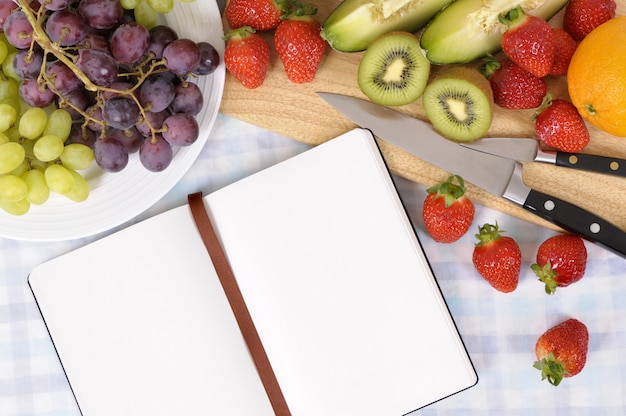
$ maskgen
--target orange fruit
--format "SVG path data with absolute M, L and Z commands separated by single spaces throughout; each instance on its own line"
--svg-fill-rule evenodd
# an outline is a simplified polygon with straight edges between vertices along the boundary
M 569 94 L 572 102 L 577 108 L 580 114 L 593 125 L 606 132 L 615 136 L 626 137 L 626 16 L 621 16 L 612 19 L 599 26 L 586 36 L 579 45 L 571 60 L 567 75 L 567 82 Z

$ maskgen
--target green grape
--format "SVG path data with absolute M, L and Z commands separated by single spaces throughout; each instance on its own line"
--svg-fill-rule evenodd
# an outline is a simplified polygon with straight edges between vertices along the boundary
M 8 41 L 4 32 L 0 32 L 0 42 L 2 42 L 6 44 L 8 48 L 9 53 L 18 51 L 17 50 L 17 48 L 16 48 Z
M 48 117 L 46 112 L 42 108 L 36 107 L 31 107 L 24 112 L 21 117 L 18 124 L 20 135 L 29 140 L 34 140 L 41 137 L 46 126 Z
M 69 194 L 74 186 L 74 178 L 70 171 L 62 165 L 56 164 L 51 164 L 44 170 L 44 175 L 46 183 L 51 191 L 63 195 Z
M 30 209 L 30 202 L 25 198 L 18 201 L 7 201 L 0 198 L 0 208 L 12 215 L 19 216 L 26 214 Z
M 90 189 L 88 184 L 86 180 L 77 172 L 73 170 L 69 170 L 74 180 L 74 185 L 70 191 L 65 196 L 71 200 L 75 202 L 81 202 L 87 199 L 90 193 Z
M 9 136 L 8 136 L 4 133 L 0 132 L 0 145 L 7 143 L 12 141 Z
M 135 21 L 150 30 L 158 24 L 158 19 L 159 13 L 153 9 L 147 1 L 148 0 L 140 0 L 134 10 Z
M 91 148 L 83 144 L 77 143 L 72 143 L 65 146 L 60 158 L 61 161 L 64 166 L 70 169 L 77 170 L 82 170 L 88 168 L 94 160 L 94 154 Z
M 17 110 L 9 104 L 5 103 L 0 103 L 0 132 L 4 132 L 13 126 L 17 120 L 18 114 Z
M 0 62 L 3 61 L 4 61 L 9 53 L 9 48 L 7 43 L 5 42 L 0 42 Z
M 7 76 L 21 83 L 22 79 L 16 74 L 13 63 L 15 56 L 17 53 L 15 50 L 14 52 L 10 52 L 2 62 L 2 72 Z
M 36 142 L 35 140 L 25 140 L 21 142 L 21 144 L 25 152 L 27 158 L 31 161 L 36 160 L 35 158 L 33 149 Z
M 147 2 L 150 6 L 153 9 L 159 13 L 165 14 L 170 12 L 173 10 L 174 6 L 174 0 L 147 0 Z
M 36 140 L 33 149 L 34 156 L 39 160 L 45 162 L 50 162 L 55 160 L 60 157 L 64 150 L 64 145 L 62 140 L 54 134 L 43 135 L 43 136 Z
M 120 3 L 123 8 L 127 10 L 131 10 L 135 9 L 140 2 L 142 0 L 120 0 Z
M 6 201 L 13 202 L 26 198 L 27 193 L 28 191 L 27 186 L 23 179 L 17 176 L 11 174 L 8 174 L 0 176 L 0 198 Z
M 72 118 L 70 114 L 67 110 L 59 108 L 55 108 L 48 116 L 46 125 L 42 134 L 45 135 L 55 135 L 64 142 L 66 141 L 69 136 L 71 130 L 72 124 Z
M 19 97 L 19 82 L 12 78 L 8 77 L 2 73 L 0 73 L 0 99 L 14 98 Z
M 21 176 L 24 172 L 30 169 L 29 163 L 27 159 L 25 158 L 17 167 L 10 172 L 12 174 L 17 176 Z
M 28 142 L 24 140 L 19 131 L 19 122 L 12 127 L 3 133 L 4 134 L 12 141 L 25 143 Z
M 25 150 L 19 143 L 15 142 L 8 142 L 0 145 L 0 174 L 4 174 L 12 171 L 18 167 L 25 159 Z
M 21 113 L 22 107 L 22 103 L 21 105 L 22 100 L 21 97 L 8 97 L 10 98 L 0 99 L 0 104 L 5 104 L 10 106 L 15 109 L 15 110 L 18 115 Z
M 21 177 L 27 185 L 28 192 L 26 198 L 31 204 L 40 205 L 44 204 L 49 199 L 50 191 L 45 179 L 44 173 L 37 169 L 30 169 L 23 173 Z

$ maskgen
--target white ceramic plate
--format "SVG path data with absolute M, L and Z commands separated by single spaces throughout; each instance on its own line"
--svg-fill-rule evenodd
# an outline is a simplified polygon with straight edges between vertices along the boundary
M 131 219 L 153 205 L 174 187 L 191 166 L 207 141 L 218 113 L 224 86 L 225 71 L 223 61 L 212 74 L 199 77 L 196 81 L 204 94 L 204 107 L 196 117 L 200 125 L 200 137 L 192 146 L 175 149 L 175 156 L 170 166 L 161 173 L 148 172 L 139 162 L 137 154 L 132 155 L 128 165 L 123 171 L 116 173 L 104 173 L 97 167 L 83 173 L 91 187 L 91 194 L 86 201 L 79 203 L 73 202 L 62 196 L 51 194 L 49 201 L 41 206 L 33 205 L 28 213 L 22 216 L 13 216 L 0 209 L 0 236 L 19 240 L 38 241 L 58 241 L 84 237 L 108 230 Z M 223 28 L 217 3 L 211 0 L 195 0 L 195 2 L 177 2 L 174 10 L 163 17 L 164 23 L 176 30 L 179 37 L 212 43 L 222 57 L 224 52 Z

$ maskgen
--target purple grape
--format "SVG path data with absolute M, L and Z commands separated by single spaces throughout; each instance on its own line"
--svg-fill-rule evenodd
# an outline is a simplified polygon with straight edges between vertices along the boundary
M 166 78 L 158 75 L 154 75 L 149 77 L 144 81 L 139 89 L 139 100 L 142 105 L 147 111 L 156 112 L 162 111 L 168 108 L 175 96 L 175 86 Z
M 86 34 L 84 23 L 80 16 L 75 12 L 67 10 L 58 10 L 51 13 L 46 22 L 45 29 L 46 33 L 53 42 L 62 44 L 60 46 L 74 46 L 82 40 Z
M 183 112 L 194 116 L 198 114 L 202 108 L 203 104 L 203 97 L 202 92 L 196 84 L 188 82 L 183 82 L 175 86 L 175 95 L 170 107 L 173 113 Z
M 28 50 L 19 50 L 15 55 L 13 61 L 13 67 L 16 74 L 23 79 L 34 79 L 38 77 L 41 71 L 41 67 L 43 62 L 43 52 L 40 48 L 32 51 Z
M 136 125 L 137 130 L 145 137 L 150 137 L 152 133 L 150 127 L 151 125 L 153 129 L 157 130 L 162 128 L 163 121 L 171 114 L 168 110 L 163 110 L 165 111 L 157 112 L 145 111 L 145 118 L 139 121 Z
M 155 59 L 160 60 L 163 56 L 163 51 L 166 46 L 170 43 L 178 38 L 177 33 L 171 28 L 167 26 L 163 25 L 157 25 L 150 30 L 150 39 L 146 53 L 152 53 Z
M 105 137 L 97 140 L 94 145 L 94 159 L 99 166 L 106 171 L 111 172 L 118 172 L 122 170 L 127 166 L 129 159 L 128 151 L 124 145 L 113 137 Z
M 98 86 L 107 87 L 111 85 L 117 78 L 118 70 L 118 65 L 114 58 L 109 53 L 99 50 L 93 49 L 80 49 L 78 52 L 78 58 L 75 63 L 78 68 L 86 75 L 88 79 Z
M 65 143 L 69 144 L 74 143 L 83 144 L 93 149 L 96 142 L 97 138 L 96 134 L 92 131 L 88 129 L 84 128 L 78 123 L 74 123 L 71 128 L 69 136 Z
M 199 126 L 195 118 L 191 115 L 184 113 L 176 113 L 166 118 L 163 123 L 164 130 L 162 134 L 164 139 L 168 141 L 170 144 L 178 146 L 187 146 L 193 144 L 197 139 L 199 135 Z
M 27 18 L 25 13 L 21 10 L 17 10 L 6 17 L 3 28 L 7 39 L 12 45 L 18 49 L 26 49 L 30 47 L 32 40 L 33 29 Z
M 13 12 L 19 8 L 18 4 L 11 0 L 0 0 L 0 31 L 3 31 L 4 24 L 7 17 Z
M 47 67 L 46 72 L 52 80 L 54 88 L 62 95 L 66 95 L 83 87 L 83 84 L 70 68 L 61 61 L 57 61 L 52 63 Z
M 103 117 L 103 113 L 102 106 L 98 104 L 92 104 L 85 112 L 94 120 L 88 120 L 86 126 L 90 130 L 98 134 L 102 133 L 103 129 L 103 125 L 104 124 L 100 123 L 104 121 Z
M 111 127 L 123 130 L 132 127 L 138 122 L 140 115 L 140 110 L 137 104 L 130 98 L 123 96 L 119 96 L 111 98 L 105 102 L 102 108 L 102 116 L 104 121 Z
M 167 168 L 170 164 L 173 158 L 173 153 L 171 145 L 159 134 L 156 134 L 154 140 L 147 138 L 142 142 L 139 151 L 139 158 L 143 166 L 150 171 L 155 172 L 160 172 Z
M 45 84 L 40 86 L 37 79 L 24 79 L 19 87 L 20 96 L 26 103 L 32 107 L 39 107 L 44 108 L 54 103 L 57 96 Z
M 65 9 L 71 4 L 73 0 L 39 0 L 40 5 L 45 6 L 46 9 L 51 10 L 60 10 Z
M 85 35 L 82 40 L 78 43 L 78 47 L 86 49 L 95 49 L 104 51 L 109 53 L 109 43 L 107 39 L 103 35 L 96 33 L 90 32 Z
M 129 82 L 123 81 L 115 81 L 108 87 L 111 89 L 120 91 L 124 92 L 125 91 L 130 91 L 134 85 Z M 105 101 L 115 96 L 124 95 L 126 93 L 122 93 L 114 91 L 110 91 L 101 91 L 101 95 L 103 100 Z M 134 93 L 135 95 L 139 95 L 135 92 Z
M 77 8 L 79 15 L 84 19 L 86 24 L 95 29 L 110 29 L 118 25 L 123 18 L 124 12 L 119 0 L 81 0 Z
M 163 50 L 163 57 L 166 61 L 165 66 L 172 72 L 176 74 L 183 75 L 194 72 L 200 64 L 200 50 L 197 44 L 192 40 L 182 38 L 184 39 L 177 39 L 169 43 Z
M 83 116 L 78 110 L 85 112 L 89 106 L 93 104 L 93 98 L 85 89 L 78 89 L 67 93 L 57 99 L 57 106 L 64 109 L 69 112 L 73 120 L 81 119 Z
M 145 138 L 134 126 L 130 128 L 125 130 L 111 129 L 109 135 L 124 144 L 127 149 L 129 153 L 134 153 L 138 151 L 141 144 Z
M 132 64 L 138 61 L 143 55 L 147 48 L 150 35 L 148 30 L 143 26 L 136 22 L 129 22 L 121 25 L 116 28 L 110 38 L 110 50 L 113 56 L 121 63 Z
M 198 42 L 198 46 L 200 50 L 200 63 L 194 72 L 197 75 L 208 75 L 215 71 L 218 66 L 220 62 L 220 58 L 219 54 L 212 44 L 205 42 Z

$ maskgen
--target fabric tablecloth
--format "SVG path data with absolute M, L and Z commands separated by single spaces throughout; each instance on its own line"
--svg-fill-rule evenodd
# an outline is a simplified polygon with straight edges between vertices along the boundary
M 626 415 L 626 260 L 590 243 L 586 243 L 588 254 L 587 272 L 582 280 L 549 296 L 530 269 L 540 243 L 555 232 L 478 205 L 474 225 L 461 240 L 451 244 L 436 243 L 425 232 L 421 215 L 422 203 L 426 195 L 425 187 L 398 177 L 394 177 L 402 199 L 412 220 L 479 377 L 477 386 L 416 411 L 416 415 L 434 416 L 463 415 L 575 415 Z M 201 191 L 206 194 L 307 149 L 306 145 L 220 114 L 209 139 L 198 159 L 176 187 L 152 207 L 129 222 L 105 233 L 77 240 L 48 243 L 27 242 L 0 238 L 0 416 L 72 416 L 80 414 L 47 331 L 27 282 L 29 271 L 38 264 L 79 247 L 146 218 L 184 204 L 189 193 Z M 533 367 L 535 341 L 546 329 L 570 317 L 578 319 L 586 324 L 589 330 L 589 351 L 585 368 L 579 375 L 566 379 L 557 387 L 549 385 Z M 523 261 L 519 286 L 513 293 L 499 293 L 477 274 L 471 260 L 478 225 L 497 222 L 521 246 Z

